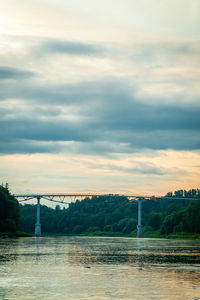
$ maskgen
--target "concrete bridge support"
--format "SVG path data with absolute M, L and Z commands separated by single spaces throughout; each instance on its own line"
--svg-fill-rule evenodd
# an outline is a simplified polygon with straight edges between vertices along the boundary
M 138 218 L 137 233 L 137 237 L 140 238 L 142 237 L 142 228 L 143 230 L 142 221 L 142 200 L 140 197 L 138 200 Z
M 41 231 L 40 216 L 40 197 L 37 197 L 37 220 L 35 226 L 35 236 L 38 237 L 41 235 Z

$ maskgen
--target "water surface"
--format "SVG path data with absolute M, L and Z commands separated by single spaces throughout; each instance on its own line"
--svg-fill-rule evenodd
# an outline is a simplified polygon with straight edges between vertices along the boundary
M 103 300 L 114 299 L 159 300 L 163 299 L 168 300 L 200 300 L 200 240 L 133 239 L 129 238 L 80 237 L 43 237 L 38 239 L 34 238 L 6 239 L 0 239 L 0 299 L 6 300 L 41 299 L 94 299 Z

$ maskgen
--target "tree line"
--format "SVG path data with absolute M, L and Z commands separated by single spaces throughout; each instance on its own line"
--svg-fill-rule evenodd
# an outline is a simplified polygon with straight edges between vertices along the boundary
M 68 208 L 61 209 L 58 204 L 55 209 L 41 205 L 41 215 L 42 233 L 48 233 L 77 234 L 104 234 L 117 235 L 122 234 L 135 235 L 137 228 L 137 211 L 138 209 L 136 200 L 131 201 L 124 196 L 112 195 L 106 196 L 98 196 L 90 198 L 86 198 L 82 201 L 78 200 L 74 203 L 70 203 Z M 150 200 L 143 200 L 142 207 L 142 221 L 144 228 L 144 232 L 158 231 L 161 234 L 168 234 L 174 232 L 183 232 L 200 233 L 200 200 L 190 201 L 184 199 L 178 200 L 172 198 L 178 196 L 181 191 L 177 191 L 171 194 L 172 199 L 166 200 L 158 200 L 154 199 Z M 20 229 L 33 234 L 35 225 L 36 213 L 36 205 L 25 204 L 20 206 Z M 192 198 L 200 197 L 200 190 L 192 190 L 187 192 Z
M 124 234 L 135 236 L 137 229 L 137 222 L 138 206 L 136 200 L 129 200 L 126 196 L 112 195 L 98 196 L 90 198 L 86 198 L 82 201 L 78 200 L 74 203 L 70 203 L 68 207 L 61 209 L 58 204 L 55 209 L 41 205 L 41 221 L 43 233 L 62 234 L 118 235 Z M 200 198 L 200 189 L 193 189 L 188 191 L 179 190 L 174 192 L 166 193 L 171 199 L 166 200 L 160 199 L 143 200 L 142 207 L 142 223 L 144 227 L 144 232 L 157 232 L 162 235 L 167 235 L 174 232 L 179 232 L 200 233 L 200 200 L 191 201 L 185 200 L 184 197 L 196 198 Z M 0 184 L 0 232 L 14 232 L 17 230 L 33 234 L 34 232 L 36 220 L 36 205 L 28 204 L 20 205 L 10 192 L 7 184 L 4 186 Z M 173 197 L 178 197 L 183 199 L 177 200 Z

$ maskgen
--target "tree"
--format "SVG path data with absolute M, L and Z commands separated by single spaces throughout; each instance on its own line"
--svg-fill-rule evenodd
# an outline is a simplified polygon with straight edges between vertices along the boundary
M 18 226 L 19 220 L 19 205 L 17 200 L 11 194 L 8 187 L 7 183 L 6 186 L 0 185 L 0 231 L 3 232 L 9 231 L 10 232 L 15 232 Z
M 185 210 L 181 209 L 177 211 L 174 211 L 170 214 L 166 216 L 162 224 L 161 230 L 161 234 L 168 234 L 174 232 L 178 229 L 183 228 L 183 225 L 181 225 L 182 220 L 183 220 L 184 211 Z
M 149 224 L 154 230 L 158 230 L 160 228 L 161 224 L 161 214 L 159 213 L 153 213 L 150 215 Z
M 198 201 L 192 201 L 192 202 L 186 211 L 185 211 L 183 219 L 184 223 L 184 226 L 187 231 L 191 232 L 200 233 L 200 200 L 196 200 Z
M 131 218 L 123 218 L 125 219 L 121 219 L 118 223 L 118 231 L 121 232 L 126 233 L 124 234 L 130 233 L 134 230 L 136 229 L 137 225 L 137 221 L 135 219 Z

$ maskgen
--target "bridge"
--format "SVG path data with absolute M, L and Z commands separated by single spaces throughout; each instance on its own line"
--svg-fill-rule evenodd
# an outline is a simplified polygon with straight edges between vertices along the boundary
M 23 202 L 34 199 L 37 199 L 37 214 L 35 228 L 35 233 L 36 237 L 41 235 L 40 213 L 40 200 L 43 199 L 53 202 L 59 203 L 62 204 L 69 204 L 79 199 L 89 198 L 101 196 L 107 197 L 114 196 L 123 196 L 127 198 L 131 201 L 135 200 L 138 201 L 138 217 L 137 234 L 138 238 L 141 238 L 143 229 L 142 222 L 142 201 L 145 200 L 191 200 L 198 200 L 197 198 L 175 197 L 173 196 L 169 197 L 163 196 L 159 197 L 153 196 L 144 196 L 120 194 L 111 194 L 89 193 L 82 193 L 76 194 L 77 193 L 73 194 L 17 194 L 13 196 L 18 199 L 19 199 L 18 202 Z M 68 201 L 66 200 L 69 199 Z

